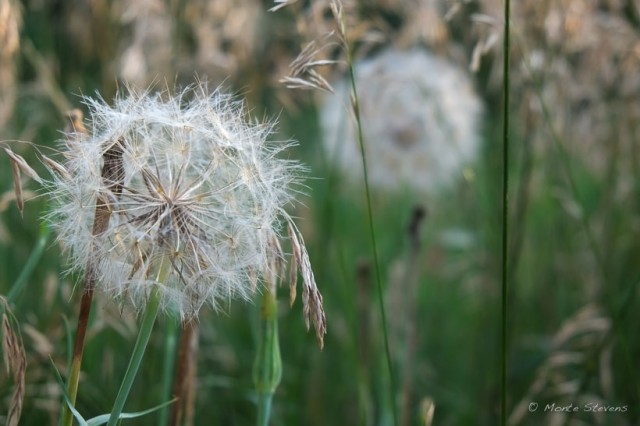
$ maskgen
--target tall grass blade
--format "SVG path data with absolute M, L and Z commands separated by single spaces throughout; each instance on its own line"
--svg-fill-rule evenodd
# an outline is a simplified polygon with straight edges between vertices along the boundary
M 172 318 L 168 318 L 166 326 L 166 338 L 165 343 L 162 376 L 162 391 L 163 399 L 166 400 L 170 398 L 172 389 L 174 366 L 176 354 L 176 350 L 178 329 L 178 321 Z M 169 418 L 169 411 L 168 406 L 163 406 L 159 414 L 159 425 L 166 425 Z
M 28 281 L 43 255 L 50 234 L 50 230 L 47 224 L 43 223 L 40 228 L 40 231 L 38 239 L 21 272 L 7 296 L 8 303 L 14 303 L 26 286 Z
M 142 322 L 136 343 L 127 369 L 108 421 L 108 426 L 116 426 L 119 420 L 133 383 L 138 371 L 156 319 L 160 306 L 160 296 L 158 287 L 154 286 L 151 293 L 149 301 L 144 313 Z
M 508 219 L 509 157 L 510 95 L 510 5 L 510 0 L 505 0 L 504 9 L 504 19 L 505 23 L 504 36 L 503 91 L 503 146 L 502 169 L 502 237 L 501 270 L 501 393 L 501 425 L 506 425 L 507 419 L 507 353 L 508 349 L 507 334 L 508 304 Z

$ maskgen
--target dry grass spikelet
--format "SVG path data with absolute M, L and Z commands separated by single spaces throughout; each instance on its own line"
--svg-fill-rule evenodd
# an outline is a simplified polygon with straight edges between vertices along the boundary
M 301 235 L 290 218 L 288 218 L 288 233 L 293 250 L 293 260 L 291 264 L 290 300 L 290 304 L 294 303 L 296 296 L 295 286 L 298 278 L 292 276 L 297 274 L 298 267 L 303 279 L 303 290 L 302 299 L 305 324 L 308 331 L 312 322 L 316 333 L 316 337 L 322 349 L 324 342 L 324 335 L 326 332 L 326 320 L 323 305 L 322 296 L 318 290 L 308 254 Z
M 314 2 L 307 4 L 284 0 L 274 2 L 277 4 L 269 10 L 273 12 L 286 7 L 290 9 L 296 21 L 297 36 L 301 39 L 301 48 L 294 58 L 279 62 L 275 68 L 273 79 L 291 89 L 311 89 L 334 92 L 329 81 L 332 75 L 345 69 L 347 63 L 345 29 L 349 29 L 349 44 L 359 45 L 355 57 L 362 57 L 383 41 L 385 24 L 379 20 L 363 19 L 358 12 L 358 3 L 353 1 L 337 1 L 337 0 Z M 294 105 L 296 101 L 295 92 L 287 91 L 279 94 L 285 104 Z
M 25 389 L 26 355 L 18 323 L 9 306 L 5 298 L 0 297 L 0 305 L 3 311 L 2 320 L 2 350 L 4 363 L 8 374 L 11 374 L 14 381 L 14 390 L 8 408 L 6 420 L 6 426 L 17 426 L 21 415 Z
M 599 403 L 603 405 L 607 398 L 613 380 L 611 368 L 606 362 L 611 360 L 611 343 L 607 338 L 611 332 L 612 322 L 597 306 L 590 304 L 585 306 L 564 323 L 552 339 L 552 348 L 546 360 L 539 368 L 535 379 L 527 393 L 514 408 L 509 418 L 509 425 L 522 424 L 530 413 L 529 404 L 536 400 L 543 408 L 547 403 L 554 403 L 559 406 L 575 404 Z M 545 424 L 566 424 L 570 413 L 555 412 L 552 410 L 546 413 Z M 581 420 L 596 420 L 601 413 L 589 410 L 579 415 Z M 583 380 L 592 380 L 592 385 L 587 388 L 583 386 Z M 592 370 L 594 366 L 600 370 L 594 375 Z
M 29 165 L 23 157 L 15 153 L 8 147 L 3 148 L 11 163 L 14 186 L 14 191 L 16 203 L 19 210 L 22 216 L 24 205 L 24 196 L 22 184 L 21 175 L 23 173 L 40 183 L 43 182 L 35 170 L 29 166 Z

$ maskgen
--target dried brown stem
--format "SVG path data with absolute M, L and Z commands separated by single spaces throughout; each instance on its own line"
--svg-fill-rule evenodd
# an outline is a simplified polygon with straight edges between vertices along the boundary
M 95 269 L 95 258 L 92 254 L 86 268 L 84 288 L 81 300 L 72 360 L 67 387 L 67 391 L 70 402 L 75 405 L 77 394 L 85 340 L 91 308 L 94 291 L 97 280 Z M 103 157 L 104 161 L 102 176 L 107 191 L 111 191 L 117 195 L 121 194 L 123 181 L 122 150 L 123 139 L 118 139 L 112 146 L 108 147 Z M 95 238 L 107 230 L 111 214 L 111 209 L 107 196 L 103 192 L 97 196 L 92 234 Z M 73 422 L 73 416 L 69 408 L 65 407 L 63 425 L 71 426 Z M 95 246 L 91 251 L 95 254 Z
M 196 357 L 198 337 L 198 324 L 194 321 L 190 321 L 184 325 L 180 338 L 176 364 L 174 382 L 172 397 L 179 399 L 173 404 L 170 418 L 169 425 L 174 426 L 182 425 L 189 426 L 193 424 L 195 396 Z
M 400 422 L 400 426 L 408 426 L 411 422 L 411 403 L 413 391 L 413 375 L 411 371 L 414 361 L 417 344 L 417 290 L 420 266 L 418 261 L 421 250 L 420 232 L 423 221 L 426 215 L 425 209 L 418 205 L 413 211 L 411 222 L 408 229 L 408 235 L 410 243 L 409 263 L 407 266 L 405 284 L 406 282 L 406 290 L 405 294 L 407 298 L 405 305 L 407 314 L 405 342 L 405 349 L 404 370 L 401 401 Z

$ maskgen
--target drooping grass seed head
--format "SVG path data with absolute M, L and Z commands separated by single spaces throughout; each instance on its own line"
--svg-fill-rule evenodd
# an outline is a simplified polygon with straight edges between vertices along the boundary
M 249 298 L 256 288 L 256 280 L 271 281 L 282 275 L 283 256 L 278 241 L 281 234 L 281 220 L 291 221 L 283 208 L 294 201 L 294 189 L 302 166 L 279 155 L 292 143 L 268 141 L 273 128 L 271 123 L 248 124 L 243 103 L 218 91 L 210 92 L 201 84 L 176 95 L 128 92 L 117 97 L 112 107 L 101 99 L 84 98 L 90 112 L 91 135 L 75 135 L 62 141 L 64 174 L 55 170 L 48 189 L 56 204 L 49 219 L 58 231 L 59 239 L 71 256 L 71 269 L 84 271 L 91 262 L 99 288 L 112 295 L 124 297 L 139 309 L 143 305 L 152 286 L 160 286 L 165 306 L 178 312 L 183 319 L 194 318 L 203 304 L 219 305 L 234 297 Z M 95 228 L 99 210 L 108 212 L 105 229 Z

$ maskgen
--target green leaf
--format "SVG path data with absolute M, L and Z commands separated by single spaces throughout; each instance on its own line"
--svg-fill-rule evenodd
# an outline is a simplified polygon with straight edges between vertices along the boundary
M 67 394 L 65 384 L 52 358 L 50 356 L 50 360 L 56 374 L 56 378 L 61 389 L 62 395 L 67 405 L 74 416 L 78 422 L 80 426 L 88 426 L 88 423 L 84 419 L 81 414 L 77 411 L 71 402 Z
M 62 394 L 64 399 L 80 426 L 99 426 L 107 423 L 111 414 L 109 413 L 100 415 L 90 419 L 87 422 L 71 403 L 68 397 L 65 384 L 52 358 L 50 358 L 53 367 L 56 374 L 56 377 L 62 391 Z M 121 413 L 117 419 L 130 419 L 140 417 L 157 411 L 171 404 L 177 400 L 175 397 L 174 399 L 161 404 L 143 411 L 130 413 Z
M 121 419 L 130 419 L 140 417 L 152 413 L 161 409 L 169 405 L 177 400 L 177 398 L 156 406 L 143 411 L 131 413 L 121 413 L 118 418 Z M 106 424 L 109 421 L 110 413 L 97 416 L 86 422 L 87 426 L 98 426 Z

